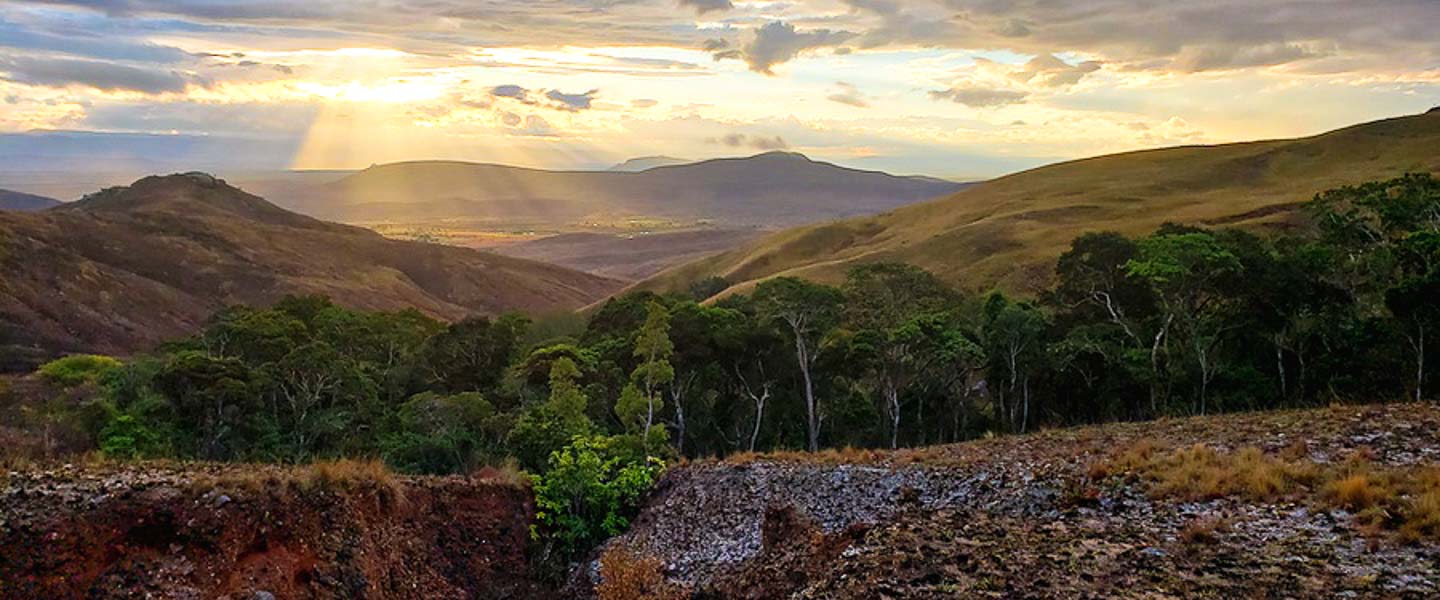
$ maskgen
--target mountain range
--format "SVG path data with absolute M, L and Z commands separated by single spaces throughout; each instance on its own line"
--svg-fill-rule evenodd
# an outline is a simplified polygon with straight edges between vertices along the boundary
M 682 291 L 691 283 L 714 275 L 726 278 L 736 290 L 744 290 L 763 279 L 784 274 L 837 283 L 852 265 L 885 260 L 916 264 L 965 289 L 1000 288 L 1023 293 L 1041 289 L 1052 277 L 1054 261 L 1079 233 L 1109 230 L 1131 235 L 1145 235 L 1165 222 L 1259 228 L 1294 226 L 1299 206 L 1323 190 L 1413 172 L 1440 172 L 1440 111 L 1365 123 L 1310 137 L 1208 146 L 1188 146 L 1125 153 L 1054 164 L 980 183 L 939 199 L 913 204 L 882 214 L 786 229 L 723 253 L 671 268 L 635 285 L 636 290 Z
M 717 222 L 729 226 L 778 227 L 880 212 L 959 190 L 964 184 L 930 178 L 896 176 L 880 172 L 858 170 L 812 160 L 797 153 L 772 152 L 744 158 L 725 158 L 685 164 L 655 166 L 639 171 L 550 171 L 492 164 L 432 161 L 395 163 L 372 167 L 328 184 L 271 196 L 278 204 L 309 215 L 349 222 L 413 222 L 453 219 L 481 220 L 496 223 L 577 223 L 598 221 L 612 223 L 626 219 Z
M 131 353 L 195 330 L 217 310 L 231 304 L 265 305 L 290 294 L 324 294 L 349 307 L 373 310 L 416 309 L 444 320 L 516 310 L 534 313 L 570 309 L 603 298 L 621 285 L 619 281 L 556 266 L 463 248 L 388 239 L 368 229 L 330 223 L 290 212 L 203 173 L 142 178 L 130 186 L 111 188 L 49 210 L 34 213 L 0 212 L 0 361 L 0 368 L 17 368 L 63 352 Z

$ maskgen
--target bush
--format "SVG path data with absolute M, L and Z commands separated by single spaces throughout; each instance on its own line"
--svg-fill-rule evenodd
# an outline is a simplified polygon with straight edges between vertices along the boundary
M 84 354 L 76 354 L 54 360 L 41 366 L 38 372 L 43 379 L 62 387 L 75 387 L 83 384 L 94 383 L 123 366 L 119 360 L 107 356 Z
M 173 453 L 169 441 L 169 437 L 163 430 L 143 421 L 132 414 L 118 414 L 100 432 L 98 438 L 100 452 L 107 457 L 130 459 L 168 457 Z
M 547 474 L 534 477 L 538 528 L 536 535 L 545 534 L 553 550 L 561 557 L 569 559 L 580 555 L 605 539 L 623 532 L 638 511 L 641 502 L 664 469 L 664 462 L 634 451 L 633 446 L 605 436 L 576 436 L 568 446 L 551 454 Z

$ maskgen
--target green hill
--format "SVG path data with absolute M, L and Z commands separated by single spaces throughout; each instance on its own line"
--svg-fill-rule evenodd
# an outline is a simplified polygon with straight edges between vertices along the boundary
M 718 255 L 669 269 L 634 286 L 639 289 L 682 291 L 692 282 L 715 274 L 726 278 L 742 291 L 758 280 L 782 274 L 832 282 L 840 280 L 849 266 L 869 261 L 903 261 L 919 265 L 965 289 L 995 287 L 1025 293 L 1049 283 L 1054 261 L 1076 235 L 1087 231 L 1112 230 L 1134 235 L 1147 233 L 1165 222 L 1281 228 L 1295 222 L 1297 205 L 1328 188 L 1418 171 L 1440 172 L 1440 111 L 1377 121 L 1305 138 L 1203 146 L 1190 146 L 1117 154 L 1050 165 L 989 181 L 936 200 L 906 206 L 880 215 L 788 229 Z

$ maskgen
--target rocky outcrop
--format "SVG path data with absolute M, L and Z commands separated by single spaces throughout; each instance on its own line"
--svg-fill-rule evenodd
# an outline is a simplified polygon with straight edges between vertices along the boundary
M 1392 405 L 1171 420 L 1065 430 L 855 458 L 838 453 L 692 465 L 669 473 L 631 530 L 606 548 L 658 560 L 666 578 L 705 598 L 933 598 L 978 597 L 1034 598 L 1295 597 L 1432 597 L 1440 591 L 1440 542 L 1405 542 L 1359 525 L 1355 514 L 1298 496 L 1261 502 L 1225 497 L 1196 500 L 1167 499 L 1151 494 L 1139 480 L 1094 475 L 1091 465 L 1142 441 L 1180 448 L 1200 443 L 1223 452 L 1248 446 L 1323 465 L 1362 455 L 1378 469 L 1435 465 L 1440 453 L 1440 409 L 1426 405 Z
M 408 598 L 545 598 L 547 591 L 529 580 L 526 547 L 534 508 L 530 491 L 523 485 L 469 478 L 400 478 L 391 482 L 311 478 L 273 467 L 151 467 L 75 468 L 10 473 L 0 495 L 0 598 Z

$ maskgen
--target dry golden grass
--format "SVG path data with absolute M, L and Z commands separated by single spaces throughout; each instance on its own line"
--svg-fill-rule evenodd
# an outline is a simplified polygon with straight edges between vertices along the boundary
M 889 451 L 876 449 L 848 447 L 822 450 L 813 453 L 793 450 L 781 450 L 763 453 L 753 452 L 742 452 L 730 455 L 722 461 L 728 464 L 745 465 L 759 462 L 802 463 L 824 465 L 869 464 L 885 461 L 894 458 L 903 458 L 904 454 L 899 454 Z
M 1206 545 L 1214 543 L 1220 535 L 1229 531 L 1230 524 L 1228 520 L 1220 517 L 1212 516 L 1202 516 L 1194 519 L 1187 523 L 1181 530 L 1179 537 L 1182 542 L 1187 545 Z
M 1146 438 L 1118 450 L 1109 457 L 1090 465 L 1087 473 L 1094 481 L 1117 476 L 1136 478 L 1147 483 L 1151 497 L 1192 501 L 1234 498 L 1260 503 L 1284 500 L 1308 503 L 1321 510 L 1345 510 L 1355 515 L 1355 525 L 1367 533 L 1394 532 L 1401 541 L 1440 540 L 1440 466 L 1378 467 L 1372 462 L 1373 454 L 1368 448 L 1358 448 L 1347 460 L 1333 465 L 1312 462 L 1293 445 L 1272 455 L 1250 446 L 1233 452 L 1220 452 L 1203 444 L 1167 450 Z M 1182 539 L 1198 540 L 1206 535 L 1205 525 L 1196 521 L 1181 531 Z
M 472 478 L 501 485 L 529 488 L 533 482 L 530 476 L 524 472 L 514 458 L 507 458 L 499 465 L 487 465 L 481 467 L 471 474 Z
M 339 459 L 314 462 L 301 470 L 297 479 L 302 489 L 315 490 L 350 491 L 356 490 L 381 489 L 398 491 L 401 487 L 400 481 L 384 462 L 373 459 Z
M 661 562 L 657 559 L 641 557 L 625 549 L 613 548 L 604 553 L 600 560 L 600 569 L 601 583 L 595 587 L 599 600 L 678 600 L 690 596 L 681 587 L 667 581 L 663 576 Z

